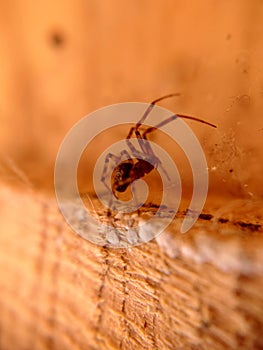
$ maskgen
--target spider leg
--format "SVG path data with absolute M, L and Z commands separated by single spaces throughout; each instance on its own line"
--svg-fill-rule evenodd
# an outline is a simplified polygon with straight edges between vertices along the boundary
M 155 166 L 160 163 L 158 158 L 155 155 L 147 139 L 142 137 L 138 129 L 135 133 L 136 135 L 137 140 L 141 149 L 141 151 L 137 150 L 130 141 L 129 139 L 126 139 L 127 144 L 131 151 L 131 153 L 134 157 L 138 159 L 141 158 L 146 160 L 150 158 L 152 159 L 152 160 L 155 164 Z
M 131 151 L 131 154 L 136 158 L 138 158 L 142 153 L 134 147 L 132 143 L 131 143 L 129 139 L 126 139 L 127 146 L 128 146 Z
M 144 138 L 146 135 L 146 134 L 150 133 L 163 126 L 169 123 L 178 118 L 187 119 L 203 123 L 215 128 L 216 128 L 216 125 L 213 124 L 199 118 L 191 116 L 177 114 L 169 117 L 163 121 L 152 127 L 150 127 L 144 131 L 143 136 Z
M 101 181 L 104 185 L 108 191 L 110 195 L 109 208 L 111 208 L 113 200 L 112 199 L 112 191 L 106 181 L 106 178 L 109 174 L 109 170 L 108 172 L 109 166 L 110 159 L 111 161 L 112 159 L 116 167 L 122 160 L 132 158 L 128 152 L 129 151 L 124 150 L 120 152 L 120 156 L 117 156 L 111 153 L 108 153 L 105 158 L 104 168 L 103 168 L 101 177 Z M 111 169 L 113 169 L 112 166 Z
M 136 136 L 143 152 L 142 154 L 147 156 L 147 158 L 153 162 L 156 169 L 159 166 L 165 174 L 168 180 L 170 180 L 170 178 L 168 174 L 162 165 L 162 164 L 159 158 L 155 155 L 153 150 L 146 136 L 140 134 L 139 130 L 135 131 Z
M 215 125 L 205 121 L 199 118 L 195 117 L 178 114 L 177 115 L 173 115 L 169 117 L 163 121 L 152 127 L 150 127 L 143 132 L 142 138 L 145 140 L 147 140 L 147 134 L 148 134 L 167 124 L 171 122 L 179 117 L 180 118 L 192 120 L 206 124 L 212 127 L 216 127 Z M 167 173 L 160 163 L 160 166 L 165 173 L 168 178 L 169 179 L 170 179 Z M 150 147 L 149 143 L 148 146 Z
M 140 136 L 145 143 L 146 144 L 144 144 L 147 149 L 147 153 L 150 157 L 154 158 L 155 163 L 156 163 L 155 167 L 157 168 L 159 166 L 162 170 L 169 181 L 170 181 L 170 178 L 167 172 L 163 166 L 162 167 L 162 162 L 160 160 L 154 153 L 151 146 L 150 145 L 147 138 L 146 133 L 145 131 L 142 136 L 141 134 Z M 150 129 L 152 129 L 153 128 L 148 128 L 146 131 Z M 153 126 L 154 130 L 155 130 L 156 126 L 155 129 Z
M 139 144 L 142 150 L 142 154 L 145 156 L 152 158 L 152 160 L 155 164 L 157 166 L 160 162 L 158 158 L 159 157 L 156 157 L 150 144 L 147 138 L 142 136 L 138 129 L 136 132 L 136 136 Z
M 105 180 L 108 173 L 109 163 L 110 159 L 114 160 L 117 165 L 121 158 L 121 156 L 117 156 L 111 153 L 108 153 L 105 158 L 104 168 L 103 168 L 101 177 L 101 181 L 104 185 L 108 191 L 110 195 L 107 212 L 107 217 L 113 227 L 115 226 L 113 222 L 112 223 L 111 213 L 112 201 L 113 203 L 112 196 L 112 192 Z
M 129 154 L 127 150 L 124 150 L 120 152 L 121 156 L 122 159 L 123 157 L 124 155 L 126 159 L 131 159 L 131 155 Z
M 153 108 L 157 102 L 159 102 L 164 99 L 176 96 L 180 96 L 180 93 L 172 93 L 174 94 L 169 94 L 154 100 L 150 104 L 147 108 L 140 120 L 136 123 L 135 127 L 132 127 L 129 132 L 127 138 L 128 139 L 130 139 L 134 131 L 137 131 L 138 129 L 143 123 Z
M 180 94 L 179 93 L 175 93 L 173 94 L 169 94 L 154 100 L 155 101 L 152 101 L 141 118 L 137 123 L 135 127 L 135 130 L 139 130 L 138 129 L 143 123 L 153 108 L 156 103 L 159 102 L 164 99 L 176 96 L 180 96 Z
M 140 134 L 139 130 L 137 130 L 135 131 L 136 137 L 137 139 L 140 147 L 141 147 L 143 154 L 149 155 L 153 155 L 153 152 L 149 144 L 148 145 L 148 141 L 142 137 L 141 132 Z
M 124 150 L 120 152 L 120 156 L 117 156 L 111 153 L 108 153 L 105 158 L 105 162 L 101 177 L 101 181 L 110 193 L 112 193 L 112 192 L 105 180 L 107 175 L 108 175 L 109 162 L 111 158 L 114 162 L 116 167 L 122 160 L 132 158 L 128 152 L 127 150 Z
M 136 136 L 144 153 L 153 155 L 154 157 L 154 154 L 149 144 L 145 148 L 145 144 L 143 141 L 139 141 L 139 139 L 144 139 L 138 131 L 139 128 L 143 123 L 157 102 L 158 102 L 164 99 L 177 96 L 180 96 L 180 93 L 172 93 L 174 94 L 169 94 L 154 100 L 153 100 L 147 108 L 140 120 L 136 123 L 135 127 L 132 127 L 129 132 L 126 138 L 127 144 L 131 151 L 134 156 L 139 155 L 140 153 L 132 144 L 129 140 L 134 132 L 137 133 Z
M 109 166 L 109 163 L 110 159 L 113 159 L 117 165 L 121 158 L 120 156 L 117 156 L 111 153 L 108 153 L 106 156 L 104 166 L 101 177 L 101 181 L 110 193 L 112 192 L 110 188 L 106 182 L 105 181 Z

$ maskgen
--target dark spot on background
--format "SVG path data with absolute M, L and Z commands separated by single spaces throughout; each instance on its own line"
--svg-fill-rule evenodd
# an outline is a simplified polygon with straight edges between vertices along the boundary
M 65 43 L 65 39 L 62 33 L 57 32 L 53 32 L 51 35 L 51 45 L 54 47 L 62 47 Z

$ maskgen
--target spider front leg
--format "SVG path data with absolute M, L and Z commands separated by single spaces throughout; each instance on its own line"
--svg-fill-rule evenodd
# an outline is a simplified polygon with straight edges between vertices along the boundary
M 109 152 L 105 158 L 105 162 L 101 177 L 101 181 L 104 185 L 108 191 L 110 195 L 110 198 L 109 207 L 111 207 L 113 201 L 112 196 L 113 194 L 114 196 L 112 189 L 109 185 L 106 180 L 112 174 L 112 170 L 117 167 L 121 162 L 126 160 L 131 159 L 131 157 L 129 153 L 125 150 L 124 150 L 120 152 L 120 156 L 117 156 Z M 113 165 L 111 166 L 111 168 L 109 164 L 110 160 L 113 160 Z
M 177 96 L 177 97 L 180 96 L 180 93 L 173 93 L 161 97 L 151 102 L 141 118 L 136 124 L 135 127 L 131 128 L 131 129 L 127 137 L 129 139 L 132 135 L 133 131 L 137 131 L 138 129 L 143 123 L 154 107 L 156 103 L 157 103 L 165 99 Z
M 136 124 L 135 127 L 132 127 L 129 132 L 126 139 L 127 140 L 127 144 L 130 149 L 134 155 L 139 154 L 140 152 L 136 150 L 136 149 L 129 140 L 134 132 L 136 133 L 145 120 L 152 110 L 154 108 L 155 104 L 167 98 L 175 97 L 176 96 L 180 96 L 180 93 L 172 93 L 174 94 L 169 94 L 154 100 L 154 101 L 151 102 L 144 113 L 140 119 Z M 142 138 L 140 134 L 139 132 L 139 137 Z M 138 140 L 138 135 L 136 135 L 136 136 Z M 142 150 L 144 149 L 141 146 Z
M 146 138 L 146 135 L 169 123 L 173 121 L 178 118 L 191 120 L 205 124 L 210 126 L 214 128 L 217 126 L 204 120 L 196 117 L 184 115 L 178 114 L 174 114 L 163 121 L 152 127 L 150 127 L 144 131 L 143 136 L 143 138 Z
M 109 192 L 112 193 L 111 189 L 105 181 L 107 174 L 109 166 L 109 162 L 111 158 L 112 159 L 115 160 L 116 164 L 118 164 L 121 158 L 111 153 L 108 153 L 105 158 L 105 162 L 101 177 L 101 181 Z
M 108 185 L 105 180 L 106 180 L 107 176 L 111 175 L 110 174 L 108 171 L 109 166 L 109 162 L 111 159 L 115 162 L 114 167 L 111 168 L 111 170 L 123 161 L 123 160 L 132 158 L 131 157 L 130 154 L 125 150 L 124 150 L 120 152 L 120 156 L 117 156 L 112 153 L 108 153 L 105 158 L 105 162 L 101 177 L 101 181 L 109 192 L 112 194 L 112 190 L 111 189 Z

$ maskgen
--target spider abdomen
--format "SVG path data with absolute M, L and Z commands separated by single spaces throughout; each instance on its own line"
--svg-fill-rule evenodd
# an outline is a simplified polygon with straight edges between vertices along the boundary
M 134 175 L 134 179 L 139 179 L 143 177 L 147 174 L 151 172 L 154 168 L 154 165 L 153 165 L 147 161 L 142 159 L 139 159 L 137 163 L 136 162 L 133 168 Z

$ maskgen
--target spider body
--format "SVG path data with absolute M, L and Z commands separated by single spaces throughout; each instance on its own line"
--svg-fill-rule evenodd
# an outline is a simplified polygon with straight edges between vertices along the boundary
M 128 159 L 123 161 L 118 165 L 114 169 L 112 175 L 112 190 L 116 198 L 118 198 L 118 192 L 125 192 L 128 187 L 132 184 L 132 182 L 143 177 L 152 171 L 157 165 L 153 165 L 145 159 Z
M 193 120 L 210 126 L 216 128 L 216 126 L 199 118 L 178 114 L 171 115 L 171 116 L 152 127 L 148 127 L 142 132 L 140 128 L 156 103 L 164 99 L 175 96 L 181 95 L 177 93 L 164 96 L 151 102 L 141 118 L 134 127 L 131 128 L 126 138 L 127 145 L 130 151 L 130 153 L 126 150 L 121 151 L 119 156 L 110 153 L 106 156 L 104 168 L 102 173 L 101 180 L 110 193 L 113 193 L 116 198 L 118 198 L 118 194 L 126 191 L 127 189 L 134 181 L 142 178 L 156 168 L 160 166 L 169 180 L 169 176 L 162 166 L 160 159 L 155 154 L 147 138 L 148 134 L 169 123 L 178 118 Z M 105 180 L 108 172 L 109 162 L 111 158 L 115 163 L 111 177 L 111 189 Z M 140 150 L 136 149 L 130 140 L 133 134 L 136 136 Z

